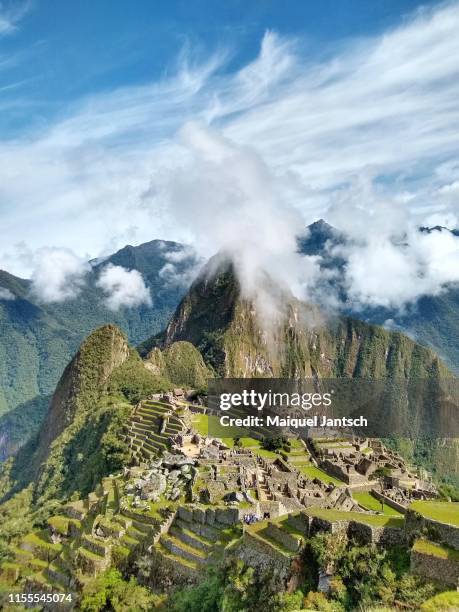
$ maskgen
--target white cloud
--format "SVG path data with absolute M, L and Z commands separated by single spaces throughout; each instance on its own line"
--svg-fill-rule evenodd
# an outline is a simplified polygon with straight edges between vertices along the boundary
M 74 254 L 69 248 L 43 247 L 35 252 L 32 258 L 32 292 L 40 301 L 45 303 L 62 302 L 76 297 L 80 292 L 84 284 L 86 275 L 91 268 L 88 262 Z
M 415 233 L 414 228 L 436 218 L 452 224 L 459 216 L 459 200 L 455 186 L 459 178 L 459 87 L 457 58 L 459 54 L 459 2 L 448 3 L 421 10 L 398 27 L 364 39 L 343 41 L 339 47 L 311 55 L 300 42 L 268 32 L 263 39 L 258 57 L 233 73 L 225 62 L 229 54 L 217 53 L 201 65 L 190 63 L 185 53 L 177 73 L 155 83 L 97 94 L 76 103 L 66 116 L 34 134 L 0 143 L 0 200 L 10 205 L 3 215 L 3 261 L 21 239 L 34 249 L 53 242 L 56 234 L 81 256 L 96 256 L 122 246 L 127 227 L 136 227 L 135 240 L 138 244 L 156 236 L 192 243 L 201 256 L 223 246 L 232 249 L 244 260 L 249 279 L 265 256 L 265 264 L 277 277 L 287 276 L 297 294 L 312 278 L 301 278 L 293 248 L 293 230 L 323 215 L 351 233 L 359 246 L 346 254 L 349 260 L 346 282 L 355 302 L 399 304 L 427 291 L 438 292 L 447 281 L 454 281 L 454 253 L 429 260 L 428 248 L 440 248 Z M 410 239 L 408 248 L 393 243 L 404 231 Z M 15 272 L 28 271 L 28 265 L 17 261 Z M 434 267 L 440 268 L 441 283 L 434 283 Z M 237 253 L 236 241 L 246 244 L 242 253 Z M 162 273 L 171 276 L 177 271 L 169 266 Z M 363 286 L 370 273 L 374 285 Z M 382 257 L 388 265 L 377 270 Z
M 330 248 L 331 254 L 343 258 L 346 263 L 340 278 L 344 285 L 354 308 L 369 306 L 382 306 L 392 308 L 403 308 L 406 304 L 414 302 L 423 295 L 438 295 L 450 284 L 459 282 L 459 238 L 447 230 L 427 232 L 419 231 L 418 219 L 405 208 L 401 208 L 396 201 L 387 199 L 375 190 L 370 179 L 358 182 L 345 190 L 335 200 L 329 211 L 329 219 L 347 235 L 348 241 L 344 244 Z M 442 225 L 439 215 L 430 217 L 428 225 Z
M 6 288 L 0 287 L 0 300 L 11 301 L 16 299 L 16 297 L 10 290 Z
M 159 277 L 164 281 L 167 286 L 176 287 L 188 288 L 196 276 L 204 261 L 202 257 L 199 256 L 194 248 L 188 245 L 183 246 L 185 247 L 163 253 L 167 263 L 159 270 Z
M 181 142 L 186 152 L 181 167 L 155 177 L 156 195 L 150 203 L 153 208 L 162 207 L 166 201 L 168 214 L 186 227 L 194 244 L 198 245 L 201 253 L 210 256 L 219 251 L 229 254 L 236 267 L 243 293 L 256 301 L 259 310 L 265 320 L 276 312 L 278 304 L 266 287 L 266 273 L 281 286 L 290 289 L 301 298 L 317 272 L 314 259 L 302 257 L 297 252 L 297 233 L 302 224 L 301 216 L 295 208 L 282 199 L 277 182 L 256 152 L 246 147 L 237 146 L 220 134 L 201 125 L 188 123 L 181 132 Z M 165 278 L 174 271 L 170 261 L 160 272 Z
M 151 306 L 152 302 L 150 291 L 146 285 L 142 276 L 137 270 L 128 270 L 123 267 L 109 264 L 102 269 L 96 285 L 101 288 L 105 294 L 105 303 L 110 310 L 116 311 L 123 307 L 135 307 L 144 304 Z

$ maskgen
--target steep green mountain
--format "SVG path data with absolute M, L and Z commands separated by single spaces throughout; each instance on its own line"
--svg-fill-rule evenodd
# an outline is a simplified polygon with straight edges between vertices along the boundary
M 391 378 L 426 378 L 449 374 L 448 370 L 433 352 L 401 334 L 348 317 L 326 318 L 317 307 L 304 303 L 277 289 L 271 294 L 277 311 L 272 320 L 266 320 L 263 305 L 243 298 L 231 263 L 222 259 L 216 267 L 215 258 L 200 274 L 178 307 L 164 333 L 152 338 L 140 347 L 143 355 L 155 345 L 166 347 L 177 341 L 189 341 L 197 347 L 206 361 L 220 376 L 231 377 L 275 376 L 286 377 L 319 376 L 324 377 Z M 209 278 L 209 269 L 216 269 L 215 277 Z
M 145 360 L 145 367 L 154 374 L 169 380 L 174 384 L 179 385 L 184 385 L 193 389 L 201 389 L 207 386 L 208 378 L 213 376 L 213 371 L 205 365 L 204 361 L 200 353 L 193 344 L 183 341 L 178 341 L 173 343 L 162 351 L 158 348 L 153 348 L 147 356 Z
M 102 262 L 94 264 L 82 293 L 76 298 L 63 303 L 45 304 L 37 302 L 32 293 L 30 281 L 15 277 L 0 270 L 0 288 L 7 289 L 15 296 L 14 300 L 0 299 L 0 460 L 6 456 L 26 440 L 36 431 L 44 416 L 51 395 L 62 372 L 83 339 L 95 328 L 106 323 L 115 323 L 125 332 L 130 342 L 136 344 L 152 333 L 163 328 L 183 294 L 183 288 L 179 285 L 166 282 L 161 272 L 172 254 L 180 261 L 173 264 L 177 274 L 185 273 L 195 262 L 183 249 L 181 244 L 156 240 L 136 247 L 127 246 Z M 152 295 L 153 305 L 122 309 L 117 312 L 110 311 L 105 305 L 102 292 L 96 285 L 100 270 L 109 263 L 140 271 Z
M 348 317 L 326 317 L 315 307 L 301 302 L 277 290 L 274 295 L 278 315 L 268 322 L 263 316 L 263 306 L 243 298 L 231 263 L 215 258 L 204 269 L 180 304 L 165 331 L 151 338 L 140 346 L 141 354 L 146 355 L 155 347 L 161 347 L 165 353 L 177 342 L 188 341 L 200 351 L 206 363 L 218 376 L 239 378 L 250 377 L 325 378 L 392 379 L 410 381 L 415 384 L 420 380 L 431 380 L 433 385 L 424 385 L 425 389 L 434 388 L 440 379 L 450 379 L 453 375 L 435 353 L 398 331 L 392 331 Z M 451 482 L 459 483 L 459 447 L 458 443 L 433 440 L 403 441 L 403 449 L 406 455 L 441 476 L 452 478 Z M 401 404 L 400 418 L 411 431 L 420 414 L 428 414 L 430 399 L 413 399 Z M 394 443 L 400 448 L 401 441 L 397 439 Z
M 115 325 L 106 325 L 94 331 L 81 345 L 78 351 L 65 369 L 54 393 L 46 416 L 37 436 L 4 464 L 0 495 L 5 495 L 33 483 L 33 503 L 40 507 L 45 507 L 47 502 L 67 498 L 75 491 L 85 495 L 106 475 L 112 471 L 119 470 L 128 458 L 128 450 L 124 440 L 123 427 L 135 402 L 151 393 L 172 388 L 172 383 L 148 370 L 135 350 L 131 349 L 124 334 Z

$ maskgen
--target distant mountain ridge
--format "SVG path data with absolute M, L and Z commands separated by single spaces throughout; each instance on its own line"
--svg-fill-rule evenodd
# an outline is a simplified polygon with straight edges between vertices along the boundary
M 154 240 L 138 246 L 126 246 L 107 258 L 91 261 L 92 271 L 82 292 L 76 299 L 57 304 L 39 304 L 31 295 L 29 281 L 0 270 L 0 287 L 10 291 L 16 296 L 15 300 L 0 299 L 0 459 L 4 458 L 36 431 L 41 423 L 60 375 L 83 339 L 94 329 L 107 323 L 114 323 L 122 329 L 132 344 L 136 345 L 164 329 L 188 287 L 171 281 L 164 273 L 165 267 L 172 265 L 176 275 L 186 278 L 194 271 L 196 264 L 186 247 L 178 243 Z M 356 313 L 350 309 L 344 313 L 353 318 L 380 325 L 391 319 L 393 328 L 399 329 L 437 352 L 455 372 L 459 372 L 459 288 L 452 287 L 439 296 L 422 298 L 403 315 L 389 309 L 375 308 Z M 109 263 L 137 270 L 141 273 L 152 295 L 153 308 L 143 305 L 114 313 L 105 307 L 102 292 L 96 283 L 100 270 Z M 329 255 L 326 245 L 345 243 L 346 237 L 322 219 L 309 226 L 304 236 L 298 238 L 299 250 L 308 255 L 323 255 L 323 267 L 343 266 L 345 262 Z M 446 231 L 440 227 L 422 229 L 422 231 Z M 343 288 L 338 288 L 344 302 L 346 296 Z
M 403 312 L 393 309 L 382 307 L 368 307 L 355 312 L 350 305 L 347 309 L 345 288 L 336 284 L 335 279 L 333 288 L 344 305 L 343 312 L 348 315 L 378 325 L 384 325 L 387 321 L 391 321 L 391 327 L 407 334 L 418 342 L 436 351 L 455 373 L 459 375 L 459 286 L 453 285 L 437 296 L 422 296 L 415 303 L 406 305 Z M 345 265 L 345 261 L 339 257 L 329 255 L 330 247 L 345 244 L 347 237 L 322 219 L 308 226 L 308 231 L 305 237 L 299 238 L 299 251 L 308 255 L 318 255 L 323 257 L 323 268 L 338 269 Z M 430 233 L 437 231 L 445 231 L 459 237 L 459 230 L 446 228 L 441 226 L 429 227 L 419 227 L 420 231 Z
M 41 422 L 60 375 L 83 339 L 94 329 L 106 323 L 114 323 L 124 331 L 132 344 L 136 344 L 164 327 L 187 287 L 170 283 L 161 276 L 161 272 L 168 263 L 170 254 L 175 254 L 174 270 L 180 275 L 196 264 L 187 254 L 186 247 L 178 243 L 159 240 L 154 240 L 136 247 L 128 245 L 99 263 L 95 261 L 80 295 L 74 299 L 59 303 L 41 304 L 32 296 L 30 280 L 20 278 L 0 270 L 0 287 L 9 290 L 17 297 L 13 300 L 0 300 L 0 460 L 25 441 Z M 110 264 L 140 271 L 152 295 L 153 307 L 142 305 L 113 312 L 106 307 L 102 291 L 96 284 L 101 268 Z
M 346 316 L 327 316 L 317 306 L 299 301 L 287 292 L 277 291 L 274 297 L 277 301 L 277 311 L 272 321 L 266 322 L 255 301 L 243 297 L 232 263 L 223 257 L 217 255 L 209 261 L 182 300 L 165 330 L 141 345 L 140 350 L 145 355 L 153 346 L 168 347 L 178 341 L 190 342 L 198 348 L 207 363 L 221 377 L 277 377 L 296 378 L 307 377 L 408 378 L 413 377 L 426 378 L 449 375 L 448 371 L 434 352 L 418 344 L 400 332 L 392 331 Z

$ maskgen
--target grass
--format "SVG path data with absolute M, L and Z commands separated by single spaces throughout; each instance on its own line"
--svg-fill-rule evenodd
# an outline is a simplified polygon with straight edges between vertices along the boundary
M 79 554 L 88 558 L 94 561 L 100 561 L 104 559 L 104 557 L 94 552 L 82 547 L 81 546 L 78 550 Z
M 439 594 L 429 599 L 424 603 L 422 604 L 420 609 L 424 612 L 451 612 L 459 609 L 459 592 L 455 591 L 448 591 Z
M 294 553 L 283 546 L 278 542 L 271 537 L 266 533 L 267 521 L 261 521 L 253 525 L 246 529 L 247 533 L 254 537 L 267 543 L 275 550 L 285 557 L 291 557 Z
M 309 466 L 297 466 L 299 471 L 307 476 L 312 479 L 317 478 L 326 484 L 331 483 L 337 486 L 344 485 L 343 481 L 329 475 L 321 469 L 311 465 Z
M 174 562 L 187 567 L 191 569 L 198 569 L 198 562 L 193 562 L 183 557 L 173 554 L 160 543 L 159 542 L 156 546 L 161 553 L 161 555 L 165 557 Z
M 62 545 L 58 543 L 54 544 L 50 542 L 45 539 L 42 539 L 41 534 L 40 535 L 34 532 L 33 532 L 24 536 L 22 539 L 23 542 L 35 546 L 51 551 L 56 552 L 60 552 L 62 549 Z
M 241 447 L 246 448 L 259 448 L 260 446 L 260 441 L 256 439 L 249 437 L 242 437 L 239 442 Z
M 300 449 L 304 451 L 305 452 L 307 452 L 305 447 L 299 438 L 289 438 L 290 446 L 292 450 L 296 449 Z
M 59 533 L 64 536 L 67 535 L 70 520 L 69 518 L 57 515 L 58 516 L 53 516 L 48 519 L 48 524 L 52 527 Z
M 171 502 L 170 500 L 162 499 L 156 502 L 147 502 L 151 508 L 145 511 L 139 508 L 136 508 L 133 504 L 134 500 L 133 498 L 125 497 L 124 500 L 127 504 L 129 511 L 135 513 L 139 518 L 136 520 L 142 521 L 141 517 L 146 516 L 162 521 L 163 517 L 160 512 L 160 510 L 173 506 L 180 502 L 180 499 L 175 502 Z
M 403 518 L 369 514 L 356 512 L 347 512 L 330 509 L 316 508 L 309 508 L 305 510 L 306 514 L 331 521 L 348 521 L 352 520 L 372 526 L 377 527 L 385 527 L 402 528 L 404 524 L 404 520 Z
M 214 415 L 198 414 L 194 414 L 192 422 L 194 428 L 201 436 L 208 436 L 228 439 L 228 438 L 232 439 L 240 436 L 245 430 L 235 427 L 226 427 L 221 425 L 219 417 Z M 234 446 L 234 439 L 233 444 Z
M 162 536 L 162 544 L 165 545 L 164 543 L 169 541 L 175 545 L 179 549 L 187 552 L 193 555 L 202 559 L 206 559 L 207 553 L 200 549 L 196 548 L 185 542 L 181 540 L 175 536 L 169 534 Z M 177 554 L 176 552 L 172 554 Z
M 260 521 L 246 528 L 247 532 L 260 538 L 266 541 L 274 548 L 280 552 L 285 556 L 292 556 L 294 553 L 269 535 L 266 530 L 269 524 L 270 523 L 293 536 L 304 540 L 304 534 L 302 534 L 292 526 L 287 523 L 288 519 L 285 516 L 274 519 Z
M 459 527 L 459 502 L 420 501 L 415 501 L 409 506 L 409 510 L 413 510 L 426 518 L 453 525 Z
M 375 511 L 383 512 L 384 515 L 391 516 L 402 516 L 402 514 L 396 510 L 386 504 L 383 505 L 383 509 L 381 509 L 381 502 L 374 497 L 371 493 L 367 492 L 362 492 L 358 493 L 353 493 L 354 498 L 360 505 L 368 510 Z
M 198 414 L 194 414 L 192 422 L 194 429 L 202 436 L 209 436 L 220 438 L 224 444 L 231 448 L 234 448 L 235 438 L 239 438 L 239 446 L 242 448 L 251 449 L 255 453 L 262 457 L 272 459 L 278 458 L 280 454 L 262 448 L 260 440 L 249 437 L 241 436 L 246 430 L 235 427 L 227 427 L 220 425 L 219 417 L 214 415 Z
M 422 539 L 418 539 L 413 546 L 413 550 L 417 552 L 443 559 L 452 560 L 459 563 L 459 551 L 457 551 L 448 547 L 437 544 L 427 540 Z
M 273 451 L 267 450 L 260 447 L 260 448 L 254 450 L 255 453 L 262 457 L 267 458 L 274 459 L 279 458 L 279 454 L 278 454 Z

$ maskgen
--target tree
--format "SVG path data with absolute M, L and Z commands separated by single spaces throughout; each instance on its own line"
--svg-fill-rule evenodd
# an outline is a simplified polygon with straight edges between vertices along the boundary
M 102 611 L 125 612 L 147 612 L 155 608 L 160 602 L 159 598 L 152 594 L 147 588 L 140 586 L 132 576 L 129 581 L 123 580 L 121 573 L 115 569 L 110 569 L 87 583 L 85 589 L 85 593 L 81 602 L 80 609 L 84 612 L 98 612 Z

